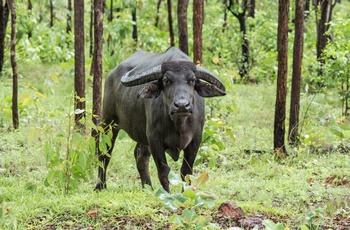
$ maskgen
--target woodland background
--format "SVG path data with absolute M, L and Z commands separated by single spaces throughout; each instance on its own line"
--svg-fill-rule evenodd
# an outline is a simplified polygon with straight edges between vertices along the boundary
M 203 228 L 214 229 L 238 226 L 244 229 L 262 228 L 271 229 L 347 229 L 350 225 L 349 190 L 350 182 L 349 135 L 349 62 L 350 38 L 349 1 L 320 0 L 304 1 L 227 0 L 223 1 L 112 1 L 65 1 L 61 0 L 15 1 L 0 0 L 0 49 L 1 85 L 0 96 L 0 156 L 0 227 L 5 229 L 118 228 L 132 229 L 157 228 Z M 109 71 L 138 49 L 153 52 L 162 52 L 172 45 L 178 46 L 194 60 L 216 74 L 227 85 L 227 97 L 207 100 L 206 119 L 203 141 L 195 167 L 194 183 L 181 193 L 182 183 L 175 173 L 171 173 L 172 194 L 166 194 L 159 188 L 141 190 L 131 153 L 134 145 L 124 132 L 118 139 L 109 176 L 109 189 L 100 193 L 92 192 L 97 164 L 94 155 L 96 148 L 94 139 L 99 131 L 98 123 L 103 79 Z M 106 150 L 110 142 L 107 134 L 102 134 L 98 148 Z M 222 204 L 228 204 L 229 211 L 225 212 Z M 171 167 L 178 170 L 179 166 L 175 161 Z

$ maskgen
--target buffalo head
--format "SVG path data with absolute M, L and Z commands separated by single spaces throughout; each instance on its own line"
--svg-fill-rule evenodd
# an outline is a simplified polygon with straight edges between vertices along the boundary
M 180 118 L 187 117 L 192 114 L 193 103 L 195 92 L 202 97 L 208 97 L 221 96 L 225 95 L 225 88 L 218 78 L 202 67 L 196 66 L 193 62 L 183 61 L 168 61 L 147 71 L 139 73 L 135 73 L 135 70 L 131 70 L 124 75 L 121 80 L 122 84 L 126 86 L 134 86 L 148 83 L 138 92 L 138 98 L 157 98 L 163 91 L 163 101 L 167 106 L 169 115 L 173 120 L 177 120 Z

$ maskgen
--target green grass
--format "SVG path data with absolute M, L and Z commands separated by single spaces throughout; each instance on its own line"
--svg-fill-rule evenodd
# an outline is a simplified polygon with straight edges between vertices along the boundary
M 302 117 L 306 113 L 303 123 L 302 142 L 299 148 L 288 148 L 289 154 L 285 159 L 277 161 L 271 152 L 273 141 L 273 126 L 275 91 L 275 84 L 245 85 L 231 85 L 227 80 L 228 96 L 221 98 L 207 100 L 207 117 L 214 121 L 205 128 L 215 130 L 216 134 L 203 144 L 200 154 L 203 158 L 195 165 L 194 178 L 207 171 L 210 179 L 198 190 L 216 195 L 215 206 L 195 208 L 200 215 L 217 216 L 217 209 L 222 202 L 232 201 L 244 210 L 246 216 L 259 216 L 270 218 L 294 229 L 312 219 L 315 229 L 334 228 L 339 220 L 349 221 L 350 209 L 349 183 L 350 173 L 350 152 L 341 152 L 315 153 L 310 150 L 310 145 L 318 147 L 338 144 L 349 140 L 339 138 L 330 132 L 330 127 L 342 119 L 340 106 L 332 92 L 325 94 L 302 94 Z M 69 130 L 69 115 L 73 110 L 73 81 L 72 70 L 65 65 L 26 67 L 19 70 L 22 75 L 19 81 L 21 98 L 20 105 L 20 129 L 16 131 L 8 131 L 11 124 L 10 104 L 11 80 L 1 76 L 0 109 L 0 229 L 84 229 L 91 227 L 98 229 L 122 226 L 126 229 L 143 229 L 147 227 L 154 229 L 170 228 L 170 216 L 181 213 L 181 209 L 190 209 L 192 204 L 183 204 L 177 212 L 167 211 L 162 201 L 150 191 L 142 191 L 132 152 L 135 144 L 127 137 L 117 141 L 108 171 L 108 189 L 101 192 L 93 192 L 96 175 L 87 182 L 81 182 L 77 189 L 66 194 L 60 189 L 54 186 L 45 187 L 44 180 L 48 172 L 43 145 L 44 141 L 54 139 L 57 134 L 67 135 Z M 152 179 L 155 189 L 159 188 L 156 169 L 153 160 L 150 165 Z M 182 162 L 174 162 L 168 159 L 173 172 L 178 172 Z M 87 109 L 91 108 L 91 88 L 87 87 Z M 268 151 L 261 154 L 253 153 L 247 154 L 243 151 L 247 149 Z M 216 152 L 213 144 L 224 143 L 225 148 Z M 172 186 L 172 194 L 180 193 L 182 189 L 178 186 Z M 331 183 L 326 183 L 327 177 L 337 176 Z M 321 118 L 329 114 L 331 118 L 327 121 Z M 62 147 L 62 155 L 67 150 Z M 40 92 L 44 97 L 36 93 Z

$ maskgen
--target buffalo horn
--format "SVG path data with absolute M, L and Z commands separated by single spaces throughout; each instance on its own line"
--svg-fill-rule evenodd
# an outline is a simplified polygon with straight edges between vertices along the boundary
M 201 79 L 206 81 L 214 85 L 218 88 L 224 92 L 225 91 L 225 87 L 218 78 L 214 76 L 214 75 L 204 68 L 203 67 L 197 66 L 197 70 L 195 74 L 198 79 Z
M 161 65 L 158 65 L 146 71 L 139 73 L 134 74 L 132 70 L 123 75 L 121 79 L 121 83 L 126 86 L 134 86 L 139 85 L 156 80 L 160 79 L 163 75 L 163 74 L 161 71 Z

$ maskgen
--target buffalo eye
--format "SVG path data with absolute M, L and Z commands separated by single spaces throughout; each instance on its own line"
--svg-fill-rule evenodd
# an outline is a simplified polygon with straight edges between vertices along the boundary
M 167 84 L 171 83 L 169 79 L 166 77 L 163 78 L 163 83 L 166 84 Z
M 189 80 L 188 79 L 188 84 L 193 85 L 195 85 L 196 81 L 196 79 L 194 78 Z

